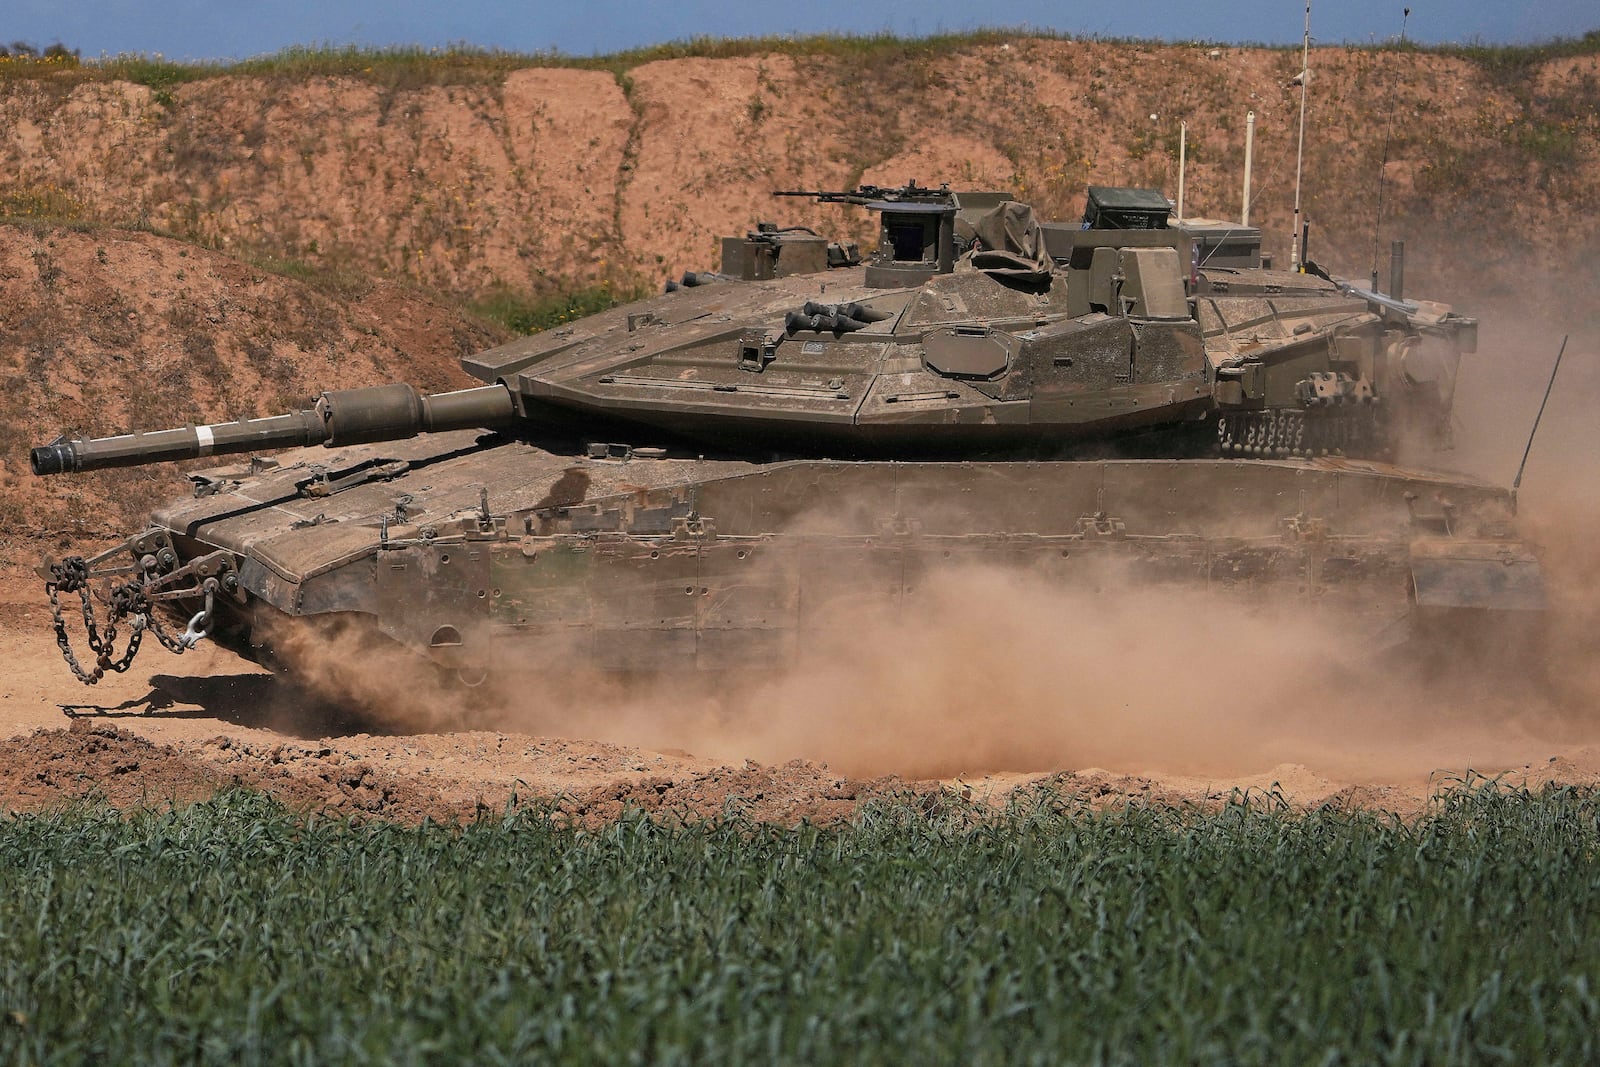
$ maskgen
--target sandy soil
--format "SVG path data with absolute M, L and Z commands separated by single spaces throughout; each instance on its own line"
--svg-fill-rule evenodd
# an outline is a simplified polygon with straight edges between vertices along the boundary
M 933 788 L 899 780 L 853 781 L 803 759 L 776 766 L 730 766 L 679 751 L 662 752 L 601 742 L 483 731 L 411 734 L 370 734 L 371 725 L 307 707 L 264 671 L 204 645 L 180 658 L 143 652 L 130 672 L 109 675 L 91 689 L 71 678 L 55 644 L 47 602 L 12 587 L 0 605 L 0 770 L 0 808 L 31 811 L 81 797 L 100 796 L 119 806 L 158 805 L 202 799 L 231 784 L 264 790 L 297 807 L 404 820 L 470 820 L 484 811 L 501 811 L 514 800 L 542 799 L 575 819 L 611 818 L 627 806 L 709 816 L 734 808 L 759 819 L 840 818 L 867 797 Z
M 47 605 L 13 581 L 0 609 L 0 809 L 35 810 L 94 795 L 124 808 L 194 801 L 233 785 L 263 790 L 298 808 L 403 821 L 466 821 L 516 802 L 548 804 L 568 817 L 591 822 L 608 819 L 630 806 L 676 818 L 716 816 L 728 810 L 779 823 L 846 818 L 864 802 L 896 794 L 945 795 L 1002 803 L 1016 790 L 1047 787 L 1098 806 L 1135 802 L 1216 805 L 1238 790 L 1278 794 L 1294 805 L 1342 804 L 1410 813 L 1423 809 L 1430 794 L 1470 775 L 1503 775 L 1508 782 L 1600 784 L 1600 747 L 1589 730 L 1533 728 L 1515 713 L 1492 727 L 1470 713 L 1442 723 L 1435 708 L 1410 707 L 1409 745 L 1381 727 L 1365 742 L 1329 743 L 1346 728 L 1301 734 L 1311 761 L 1257 764 L 1271 757 L 1246 745 L 1232 764 L 1215 753 L 1201 762 L 1217 769 L 1199 774 L 1171 770 L 1187 760 L 1159 741 L 1126 745 L 1110 767 L 1075 764 L 1041 740 L 1051 762 L 1039 768 L 1037 753 L 1017 759 L 1031 771 L 1011 771 L 971 753 L 972 770 L 929 778 L 885 773 L 939 746 L 926 735 L 943 731 L 957 744 L 962 734 L 931 704 L 922 737 L 907 736 L 902 749 L 844 756 L 848 775 L 805 753 L 840 750 L 822 715 L 814 737 L 792 730 L 783 737 L 795 757 L 765 762 L 699 756 L 680 750 L 500 729 L 418 733 L 375 730 L 372 723 L 313 707 L 263 671 L 206 645 L 179 658 L 160 651 L 144 651 L 131 670 L 86 688 L 68 675 L 52 636 Z M 1029 725 L 973 715 L 990 730 L 1019 732 Z M 573 719 L 597 733 L 591 710 Z M 771 734 L 751 746 L 772 753 Z M 1014 735 L 1020 752 L 1038 739 Z M 1134 713 L 1133 727 L 1158 729 Z M 624 725 L 631 708 L 613 706 Z

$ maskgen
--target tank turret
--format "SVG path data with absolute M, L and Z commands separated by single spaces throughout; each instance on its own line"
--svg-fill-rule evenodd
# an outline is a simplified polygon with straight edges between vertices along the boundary
M 894 189 L 866 186 L 854 193 L 782 193 L 861 205 L 882 216 L 881 245 L 862 263 L 813 255 L 808 274 L 758 272 L 759 284 L 698 284 L 474 355 L 462 362 L 486 387 L 424 398 L 405 385 L 327 392 L 308 410 L 273 417 L 88 440 L 61 440 L 32 450 L 34 472 L 48 474 L 316 444 L 335 446 L 479 426 L 562 424 L 600 420 L 645 446 L 686 440 L 724 449 L 857 458 L 1042 456 L 1134 443 L 1140 454 L 1309 455 L 1386 456 L 1406 432 L 1439 437 L 1446 429 L 1460 354 L 1473 346 L 1476 325 L 1442 305 L 1387 298 L 1311 273 L 1200 265 L 1193 236 L 1168 224 L 1166 199 L 1155 191 L 1091 187 L 1082 224 L 1042 223 L 1004 193 L 967 194 L 912 185 Z M 784 249 L 791 231 L 760 231 Z

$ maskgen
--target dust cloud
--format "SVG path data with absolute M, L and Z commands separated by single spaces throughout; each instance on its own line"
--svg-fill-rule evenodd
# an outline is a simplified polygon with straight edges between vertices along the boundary
M 857 606 L 832 623 L 790 669 L 768 679 L 727 679 L 713 692 L 668 678 L 513 701 L 503 706 L 504 726 L 656 748 L 679 748 L 720 759 L 820 760 L 849 775 L 953 776 L 993 772 L 1100 768 L 1135 774 L 1257 775 L 1289 762 L 1334 775 L 1424 776 L 1440 766 L 1508 766 L 1546 759 L 1553 744 L 1583 735 L 1600 741 L 1600 731 L 1562 714 L 1539 686 L 1485 684 L 1479 670 L 1374 652 L 1374 634 L 1300 611 L 1269 609 L 1192 589 L 1123 587 L 1102 593 L 1042 587 L 1027 575 L 980 567 L 964 567 L 928 577 L 906 607 L 877 610 Z
M 1438 458 L 1438 465 L 1468 473 L 1499 485 L 1511 485 L 1527 449 L 1527 461 L 1519 494 L 1519 531 L 1539 552 L 1545 571 L 1552 618 L 1541 656 L 1560 710 L 1568 719 L 1600 717 L 1600 544 L 1600 438 L 1593 415 L 1600 403 L 1600 335 L 1591 330 L 1568 334 L 1566 323 L 1529 318 L 1518 304 L 1485 302 L 1472 308 L 1484 321 L 1479 352 L 1465 357 L 1455 408 L 1455 449 Z M 1565 336 L 1566 349 L 1530 450 L 1529 438 Z
M 352 617 L 335 616 L 294 618 L 264 611 L 257 616 L 262 642 L 273 650 L 273 671 L 290 695 L 284 703 L 294 705 L 293 718 L 302 719 L 319 713 L 329 720 L 351 719 L 391 733 L 425 733 L 462 728 L 472 723 L 473 691 L 417 654 L 373 631 Z

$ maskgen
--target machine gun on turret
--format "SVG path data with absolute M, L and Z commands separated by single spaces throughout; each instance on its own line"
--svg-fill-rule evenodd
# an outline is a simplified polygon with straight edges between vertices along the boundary
M 956 258 L 965 251 L 968 243 L 957 234 L 962 228 L 970 240 L 971 226 L 979 217 L 1015 197 L 1009 192 L 956 192 L 945 183 L 936 188 L 921 186 L 914 179 L 901 186 L 891 188 L 863 183 L 855 191 L 775 190 L 774 197 L 808 197 L 819 203 L 838 203 L 862 206 L 881 215 L 878 247 L 867 260 L 867 286 L 887 288 L 919 285 L 935 275 L 951 273 Z M 967 223 L 967 227 L 957 227 L 958 218 Z
M 771 195 L 781 197 L 804 197 L 813 199 L 816 203 L 841 203 L 868 206 L 878 203 L 940 203 L 955 204 L 957 195 L 950 188 L 948 184 L 942 184 L 937 188 L 921 186 L 911 179 L 906 185 L 897 187 L 883 187 L 864 183 L 854 191 L 784 190 L 774 191 Z

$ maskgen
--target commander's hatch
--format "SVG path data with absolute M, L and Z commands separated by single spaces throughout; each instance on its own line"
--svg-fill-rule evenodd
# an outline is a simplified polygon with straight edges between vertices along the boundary
M 952 198 L 930 201 L 871 201 L 864 206 L 880 213 L 880 237 L 878 247 L 867 262 L 865 284 L 870 288 L 908 288 L 920 286 L 935 275 L 951 273 L 954 265 L 955 221 L 958 210 Z

